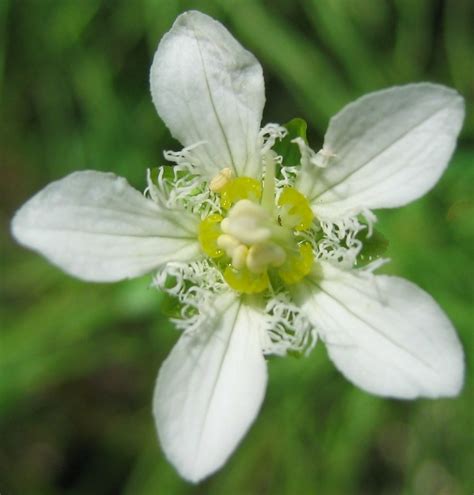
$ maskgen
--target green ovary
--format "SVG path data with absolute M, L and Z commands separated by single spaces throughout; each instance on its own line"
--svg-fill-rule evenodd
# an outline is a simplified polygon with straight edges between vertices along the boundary
M 221 206 L 226 215 L 212 214 L 202 220 L 199 226 L 198 238 L 203 252 L 215 261 L 229 286 L 239 292 L 250 294 L 262 292 L 270 287 L 270 280 L 278 279 L 285 284 L 295 284 L 305 277 L 311 270 L 315 258 L 310 243 L 299 241 L 297 234 L 310 228 L 313 220 L 313 214 L 306 198 L 294 188 L 288 187 L 283 189 L 276 204 L 270 206 L 261 204 L 262 186 L 258 180 L 246 177 L 231 179 L 219 190 Z

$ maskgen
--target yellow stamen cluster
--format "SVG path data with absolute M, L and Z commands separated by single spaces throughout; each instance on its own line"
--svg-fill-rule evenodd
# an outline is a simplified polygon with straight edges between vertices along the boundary
M 255 293 L 262 292 L 270 286 L 270 279 L 277 275 L 285 284 L 295 284 L 310 272 L 314 259 L 312 249 L 309 243 L 301 243 L 295 235 L 311 226 L 313 214 L 305 197 L 295 189 L 290 187 L 283 189 L 276 204 L 268 204 L 269 192 L 266 185 L 263 193 L 261 183 L 255 179 L 247 177 L 233 178 L 230 169 L 223 169 L 210 183 L 211 190 L 219 193 L 221 206 L 227 215 L 213 214 L 202 220 L 199 226 L 198 238 L 202 249 L 209 257 L 213 258 L 222 269 L 224 278 L 233 289 L 245 293 Z

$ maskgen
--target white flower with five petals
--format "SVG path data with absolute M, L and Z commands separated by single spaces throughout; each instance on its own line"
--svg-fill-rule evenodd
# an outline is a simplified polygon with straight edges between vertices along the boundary
M 147 195 L 139 194 L 122 177 L 91 171 L 77 172 L 47 186 L 18 210 L 11 224 L 14 237 L 22 244 L 37 251 L 71 275 L 88 281 L 111 282 L 157 271 L 155 285 L 177 297 L 182 309 L 176 324 L 184 332 L 159 372 L 153 406 L 160 442 L 167 457 L 185 479 L 196 482 L 221 468 L 252 423 L 263 401 L 267 379 L 265 354 L 284 354 L 289 350 L 308 351 L 320 337 L 336 367 L 352 382 L 370 393 L 401 398 L 455 396 L 463 383 L 463 352 L 451 323 L 430 296 L 410 282 L 394 277 L 374 274 L 377 264 L 362 268 L 353 267 L 365 241 L 360 233 L 376 221 L 371 209 L 401 206 L 418 198 L 435 185 L 452 155 L 464 115 L 463 99 L 453 90 L 429 82 L 396 87 L 367 95 L 342 109 L 330 122 L 322 150 L 315 154 L 300 137 L 293 141 L 301 153 L 301 166 L 290 168 L 272 148 L 287 131 L 274 123 L 259 129 L 265 100 L 262 70 L 254 56 L 244 49 L 220 23 L 198 12 L 182 13 L 160 43 L 151 68 L 151 91 L 158 113 L 185 148 L 178 153 L 166 152 L 164 156 L 175 164 L 149 173 Z

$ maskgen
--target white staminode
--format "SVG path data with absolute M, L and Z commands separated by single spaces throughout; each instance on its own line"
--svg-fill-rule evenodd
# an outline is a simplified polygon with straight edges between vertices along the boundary
M 310 238 L 311 231 L 298 233 L 312 246 L 316 256 L 315 270 L 299 283 L 252 297 L 230 290 L 217 263 L 203 255 L 198 239 L 200 221 L 211 213 L 223 214 L 215 193 L 233 177 L 248 177 L 273 183 L 272 173 L 262 174 L 266 164 L 282 161 L 268 152 L 285 131 L 275 124 L 259 129 L 265 99 L 262 69 L 255 57 L 242 47 L 220 23 L 196 11 L 181 14 L 158 46 L 151 70 L 151 90 L 156 109 L 173 134 L 185 147 L 182 151 L 165 153 L 165 158 L 175 164 L 171 178 L 161 170 L 156 178 L 149 177 L 147 196 L 143 196 L 122 179 L 110 174 L 88 171 L 78 172 L 47 186 L 19 209 L 12 222 L 12 235 L 23 245 L 36 250 L 65 271 L 84 280 L 108 282 L 134 277 L 158 269 L 155 285 L 175 296 L 181 304 L 181 318 L 176 321 L 183 333 L 158 374 L 153 409 L 163 451 L 183 477 L 196 483 L 222 467 L 251 425 L 263 401 L 267 377 L 264 353 L 284 354 L 289 350 L 310 350 L 318 337 L 326 342 L 331 360 L 348 379 L 370 393 L 400 398 L 455 396 L 462 387 L 464 370 L 463 351 L 451 323 L 429 295 L 402 279 L 372 274 L 371 270 L 356 270 L 351 268 L 362 242 L 356 235 L 364 227 L 359 216 L 366 218 L 369 230 L 375 219 L 371 209 L 401 206 L 419 197 L 435 185 L 451 157 L 464 116 L 464 101 L 456 91 L 430 83 L 410 84 L 370 94 L 346 106 L 330 121 L 322 152 L 314 153 L 302 140 L 296 141 L 302 153 L 301 167 L 281 167 L 276 187 L 292 186 L 307 198 L 320 227 L 318 237 Z M 265 263 L 278 264 L 283 258 L 269 206 L 275 207 L 275 194 L 265 187 L 261 205 L 238 202 L 226 217 L 220 242 L 235 265 L 261 270 Z

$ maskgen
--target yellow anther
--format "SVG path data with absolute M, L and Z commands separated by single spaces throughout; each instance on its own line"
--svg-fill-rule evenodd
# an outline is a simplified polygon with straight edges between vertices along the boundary
M 229 256 L 232 256 L 232 251 L 236 248 L 241 244 L 240 241 L 231 235 L 225 234 L 223 234 L 218 237 L 217 242 L 218 247 L 222 248 Z
M 217 241 L 221 234 L 220 223 L 222 220 L 222 216 L 218 214 L 211 214 L 199 223 L 198 234 L 198 239 L 202 249 L 209 257 L 214 258 L 222 256 L 225 252 L 219 246 Z
M 283 281 L 288 284 L 293 284 L 298 282 L 303 278 L 310 273 L 314 261 L 314 257 L 311 245 L 308 243 L 304 243 L 299 246 L 297 253 L 289 253 L 283 265 L 279 268 L 278 273 Z
M 293 229 L 299 231 L 307 230 L 310 226 L 313 220 L 314 216 L 308 201 L 305 196 L 295 189 L 291 187 L 287 187 L 282 192 L 277 203 L 280 207 L 280 217 L 282 225 Z
M 227 184 L 232 180 L 234 176 L 233 171 L 229 168 L 224 168 L 211 180 L 209 184 L 209 188 L 214 192 L 218 193 L 222 191 Z
M 224 272 L 224 278 L 231 288 L 239 292 L 246 293 L 248 294 L 261 292 L 268 288 L 269 284 L 268 276 L 266 271 L 262 273 L 258 274 L 251 273 L 246 267 L 239 270 L 229 265 Z
M 282 265 L 286 258 L 286 254 L 283 248 L 274 243 L 255 244 L 250 247 L 246 261 L 246 265 L 250 272 L 257 274 L 261 273 L 267 270 L 268 267 L 277 267 Z
M 249 249 L 248 251 L 248 247 L 242 244 L 235 249 L 234 250 L 232 254 L 232 265 L 237 269 L 241 269 L 245 267 Z
M 220 189 L 221 199 L 221 207 L 227 210 L 234 204 L 243 199 L 248 199 L 258 203 L 261 197 L 262 191 L 261 183 L 257 180 L 249 177 L 239 177 L 230 180 Z
M 249 245 L 263 242 L 270 238 L 271 234 L 270 224 L 271 220 L 267 211 L 258 204 L 248 199 L 244 199 L 237 202 L 231 209 L 227 217 L 222 221 L 221 226 L 222 231 L 226 234 L 230 234 L 242 243 Z
M 248 248 L 237 239 L 231 235 L 223 234 L 218 237 L 217 242 L 218 247 L 222 248 L 231 260 L 234 267 L 239 269 L 245 266 L 248 250 Z

